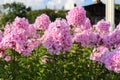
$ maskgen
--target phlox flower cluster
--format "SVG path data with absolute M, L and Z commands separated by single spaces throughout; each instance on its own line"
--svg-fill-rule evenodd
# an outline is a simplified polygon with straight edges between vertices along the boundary
M 0 31 L 0 58 L 4 58 L 6 60 L 4 61 L 8 61 L 7 62 L 11 60 L 11 57 L 5 54 L 5 49 L 1 43 L 3 38 L 3 34 L 1 30 Z
M 79 7 L 75 7 L 69 11 L 67 17 L 66 15 L 67 20 L 70 25 L 79 26 L 83 25 L 85 23 L 86 17 L 86 12 L 83 7 L 77 6 Z
M 33 50 L 38 46 L 41 44 L 40 37 L 39 33 L 38 35 L 37 32 L 37 31 L 33 24 L 29 24 L 28 20 L 24 18 L 22 18 L 16 17 L 12 24 L 8 24 L 5 26 L 3 34 L 0 34 L 0 46 L 1 44 L 0 49 L 0 56 L 1 58 L 5 58 L 6 61 L 10 61 L 11 57 L 10 59 L 10 56 L 5 53 L 5 50 L 9 48 L 10 49 L 12 49 L 18 52 L 19 53 L 24 55 L 25 56 L 31 55 L 30 54 L 32 51 Z
M 76 7 L 74 8 L 68 12 L 68 15 L 66 16 L 67 20 L 68 23 L 74 27 L 73 34 L 73 39 L 72 37 L 73 42 L 75 42 L 79 44 L 81 44 L 81 46 L 86 47 L 84 46 L 89 46 L 93 48 L 93 51 L 90 56 L 90 59 L 96 61 L 101 64 L 105 65 L 105 67 L 109 70 L 114 71 L 118 73 L 120 73 L 120 55 L 119 57 L 120 53 L 120 24 L 115 28 L 117 29 L 113 29 L 115 30 L 111 32 L 109 31 L 110 25 L 110 23 L 105 21 L 104 19 L 103 21 L 103 19 L 99 21 L 96 25 L 92 25 L 90 24 L 90 20 L 86 17 L 84 9 L 80 7 Z
M 103 58 L 103 64 L 105 64 L 105 66 L 108 70 L 113 71 L 119 73 L 120 73 L 120 49 L 116 48 L 118 49 L 113 50 L 110 52 L 105 54 Z
M 111 32 L 109 32 L 108 24 L 105 22 L 106 26 L 102 25 L 101 25 L 103 27 L 100 27 L 100 25 L 99 26 L 99 29 L 98 26 L 94 26 L 94 28 L 98 31 L 94 31 L 99 35 L 99 40 L 96 47 L 95 47 L 96 49 L 97 50 L 90 55 L 90 59 L 92 60 L 99 61 L 97 62 L 104 64 L 107 69 L 115 72 L 120 73 L 120 66 L 119 68 L 120 64 L 119 62 L 120 60 L 120 55 L 119 57 L 120 52 L 119 48 L 120 40 L 120 33 L 119 24 L 116 29 L 115 29 Z M 100 20 L 97 25 L 99 24 L 102 22 Z
M 37 17 L 34 24 L 37 29 L 42 30 L 46 30 L 48 27 L 51 21 L 50 22 L 49 16 L 48 16 L 45 14 L 41 14 L 41 15 Z
M 47 48 L 51 54 L 52 53 L 57 55 L 61 52 L 59 51 L 66 51 L 70 49 L 72 45 L 72 38 L 70 34 L 70 28 L 67 23 L 66 20 L 62 19 L 56 19 L 55 22 L 53 22 L 50 24 L 48 29 L 46 30 L 44 36 L 43 34 L 43 38 L 42 42 L 45 48 Z
M 101 36 L 101 33 L 99 33 L 99 41 L 96 47 L 95 46 L 96 50 L 94 51 L 93 52 L 90 56 L 90 59 L 96 61 L 97 61 L 102 64 L 104 64 L 107 69 L 115 72 L 120 73 L 120 65 L 119 60 L 120 62 L 120 55 L 119 57 L 120 53 L 120 31 L 118 28 L 114 29 L 114 31 L 108 33 L 106 32 L 108 34 L 105 34 Z
M 95 25 L 94 26 L 95 31 L 99 33 L 104 35 L 105 34 L 109 33 L 109 31 L 110 23 L 105 21 L 103 19 L 101 20 Z
M 95 45 L 98 41 L 98 35 L 94 33 L 93 33 L 91 29 L 87 29 L 89 30 L 85 30 L 81 32 L 75 32 L 73 36 L 73 41 L 79 43 L 83 46 L 85 47 L 86 46 L 93 46 L 94 43 Z
M 105 54 L 109 52 L 109 50 L 106 46 L 102 46 L 102 45 L 96 48 L 94 48 L 94 49 L 91 55 L 90 54 L 90 59 L 93 60 L 95 60 L 101 63 L 102 63 L 102 58 Z

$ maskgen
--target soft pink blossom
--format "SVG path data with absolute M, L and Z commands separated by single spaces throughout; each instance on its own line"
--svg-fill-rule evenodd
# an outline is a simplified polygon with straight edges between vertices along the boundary
M 104 34 L 105 34 L 109 33 L 110 23 L 105 21 L 103 19 L 101 20 L 96 24 L 98 25 L 94 25 L 95 30 L 99 33 Z
M 86 12 L 83 7 L 82 7 L 79 6 L 75 7 L 69 11 L 67 17 L 66 15 L 67 22 L 68 20 L 69 25 L 78 26 L 80 26 L 84 24 L 86 19 Z
M 5 56 L 5 61 L 9 62 L 11 59 L 11 57 L 9 56 Z
M 78 32 L 80 31 L 74 33 L 73 37 L 73 41 L 78 42 L 76 43 L 81 43 L 83 47 L 84 46 L 90 46 L 96 44 L 97 44 L 98 38 L 98 36 L 95 32 L 94 34 L 91 29 L 87 29 L 89 30 L 85 30 L 81 32 L 82 31 Z
M 38 16 L 35 21 L 34 25 L 36 28 L 37 29 L 42 30 L 46 30 L 48 27 L 51 21 L 50 22 L 49 16 L 45 15 L 47 14 L 43 14 L 39 16 Z
M 89 18 L 86 18 L 85 23 L 82 25 L 74 28 L 74 33 L 78 33 L 79 31 L 79 33 L 84 31 L 85 30 L 92 29 L 92 26 L 90 22 Z
M 106 36 L 106 43 L 110 45 L 110 46 L 114 46 L 120 43 L 120 30 L 115 30 L 109 34 L 107 38 Z
M 105 54 L 110 51 L 109 50 L 107 47 L 103 46 L 98 46 L 100 47 L 94 48 L 94 49 L 90 56 L 90 59 L 96 61 L 100 62 L 101 63 L 102 62 L 102 58 L 104 55 Z
M 6 25 L 4 33 L 2 40 L 0 44 L 4 46 L 3 47 L 7 49 L 8 48 L 14 49 L 16 51 L 21 54 L 25 55 L 29 55 L 32 51 L 34 49 L 40 45 L 40 41 L 39 39 L 40 37 L 35 28 L 33 24 L 29 24 L 27 19 L 23 18 L 16 17 L 12 24 Z M 30 42 L 31 39 L 31 44 Z M 27 45 L 30 44 L 32 45 Z
M 104 55 L 103 59 L 103 63 L 104 63 L 106 68 L 111 71 L 113 71 L 119 73 L 120 73 L 120 49 L 116 49 L 110 52 L 105 55 Z
M 59 54 L 61 50 L 62 51 L 66 51 L 70 49 L 72 45 L 72 38 L 70 34 L 70 29 L 66 21 L 67 20 L 56 19 L 56 21 L 50 24 L 48 29 L 46 30 L 44 36 L 43 34 L 43 38 L 42 42 L 44 46 L 44 47 L 48 49 L 50 53 L 57 54 Z

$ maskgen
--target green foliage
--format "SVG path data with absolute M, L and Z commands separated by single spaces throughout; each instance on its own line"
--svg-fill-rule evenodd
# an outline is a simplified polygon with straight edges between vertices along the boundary
M 0 59 L 0 80 L 119 80 L 120 78 L 119 74 L 112 72 L 107 70 L 104 66 L 90 60 L 89 58 L 90 52 L 91 54 L 92 49 L 88 47 L 86 48 L 81 47 L 80 45 L 75 44 L 71 47 L 73 48 L 69 51 L 64 53 L 60 52 L 62 53 L 59 55 L 57 55 L 49 54 L 47 50 L 42 46 L 40 46 L 34 50 L 30 56 L 25 57 L 12 50 L 7 50 L 6 53 L 12 56 L 12 60 L 9 62 L 3 61 L 5 60 Z M 43 63 L 42 60 L 45 55 L 48 57 L 47 63 Z
M 48 15 L 50 17 L 51 21 L 53 21 L 57 18 L 65 18 L 66 12 L 67 11 L 61 10 L 54 10 L 48 9 L 44 9 L 42 10 L 38 10 L 28 11 L 27 13 L 27 11 L 23 13 L 19 13 L 22 11 L 18 12 L 20 11 L 10 12 L 6 14 L 3 14 L 3 16 L 0 21 L 2 21 L 0 23 L 0 27 L 1 25 L 5 25 L 7 23 L 11 23 L 14 19 L 16 16 L 23 17 L 27 18 L 28 19 L 30 23 L 34 23 L 36 18 L 42 14 L 44 13 Z
M 16 16 L 21 17 L 26 17 L 26 13 L 29 11 L 31 11 L 31 8 L 30 7 L 26 7 L 23 3 L 17 2 L 12 2 L 14 3 L 9 3 L 3 4 L 3 7 L 6 12 L 6 14 L 3 14 L 5 15 L 1 18 L 1 22 L 4 26 L 7 22 L 8 23 L 12 22 L 15 18 Z
M 30 7 L 26 7 L 23 3 L 18 2 L 14 2 L 12 3 L 7 3 L 3 5 L 3 7 L 6 12 L 7 13 L 1 14 L 3 15 L 0 20 L 0 26 L 5 26 L 6 23 L 10 23 L 14 20 L 16 16 L 20 17 L 24 17 L 28 19 L 30 23 L 34 23 L 36 18 L 37 17 L 44 13 L 48 15 L 50 17 L 51 21 L 53 21 L 57 18 L 65 18 L 66 12 L 68 11 L 62 10 L 53 10 L 49 9 L 45 8 L 47 9 L 37 10 L 31 10 L 31 8 Z
M 66 12 L 67 11 L 61 10 L 55 10 L 47 9 L 43 9 L 41 10 L 37 10 L 31 11 L 27 13 L 27 19 L 28 19 L 30 23 L 34 23 L 36 18 L 37 17 L 44 13 L 48 15 L 50 17 L 51 21 L 53 21 L 57 18 L 65 18 Z
M 120 4 L 115 4 L 115 8 L 118 10 L 120 10 Z

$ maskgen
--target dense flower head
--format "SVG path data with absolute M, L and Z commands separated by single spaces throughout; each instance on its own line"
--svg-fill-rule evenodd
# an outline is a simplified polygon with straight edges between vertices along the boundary
M 111 71 L 118 72 L 116 73 L 120 73 L 120 49 L 116 49 L 110 52 L 105 55 L 104 56 L 103 63 L 104 63 L 106 68 Z
M 28 38 L 40 38 L 40 36 L 37 32 L 37 30 L 34 25 L 35 24 L 29 24 L 28 31 Z
M 50 17 L 45 14 L 41 14 L 43 15 L 38 16 L 35 21 L 34 26 L 37 28 L 35 29 L 42 30 L 46 30 L 51 22 L 49 18 Z
M 29 25 L 29 23 L 27 19 L 25 18 L 16 17 L 12 24 L 13 24 L 14 28 L 18 29 L 16 28 L 22 28 L 26 30 L 27 30 L 27 28 Z
M 104 41 L 104 43 L 110 46 L 114 46 L 120 43 L 120 30 L 115 30 L 110 33 L 108 34 L 110 35 L 105 36 Z
M 109 43 L 110 43 L 115 46 L 119 44 L 120 44 L 120 24 L 118 24 L 116 28 L 109 34 L 110 39 Z
M 12 27 L 12 25 L 7 24 L 4 29 L 4 31 L 3 36 L 10 35 L 10 33 L 13 31 L 11 30 L 15 28 Z
M 74 36 L 73 40 L 78 43 L 81 43 L 83 45 L 81 46 L 85 46 L 89 45 L 89 38 L 90 40 L 89 36 L 88 32 L 89 32 L 87 29 L 86 31 L 82 31 L 84 32 L 74 34 Z
M 26 35 L 27 31 L 26 30 L 22 28 L 23 29 L 16 27 L 18 26 L 14 26 L 11 24 L 12 25 L 7 25 L 5 29 L 5 33 L 3 39 L 2 40 L 2 44 L 6 47 L 13 48 L 14 47 L 15 49 L 15 45 L 20 44 L 20 45 L 24 43 L 26 40 Z M 17 29 L 16 30 L 16 28 L 17 28 Z
M 2 44 L 4 48 L 9 48 L 13 49 L 19 53 L 21 53 L 25 55 L 29 55 L 32 50 L 37 46 L 39 45 L 36 45 L 35 44 L 37 40 L 37 44 L 39 42 L 40 45 L 40 43 L 39 41 L 41 41 L 37 38 L 40 38 L 39 34 L 37 34 L 36 30 L 32 24 L 31 25 L 29 24 L 27 19 L 23 18 L 16 17 L 13 23 L 9 25 L 10 24 L 6 25 L 5 30 L 3 36 L 3 38 L 1 42 L 1 46 Z M 30 45 L 30 41 L 28 40 L 32 40 L 31 39 L 35 41 L 31 41 L 31 45 L 28 46 L 28 41 Z M 35 47 L 34 48 L 32 44 L 34 44 Z
M 84 27 L 85 30 L 90 29 L 92 26 L 89 18 L 86 18 L 85 22 Z
M 97 61 L 104 64 L 107 69 L 115 72 L 120 73 L 120 65 L 119 60 L 120 62 L 120 55 L 119 57 L 120 53 L 120 46 L 119 48 L 120 42 L 120 24 L 118 25 L 116 29 L 115 29 L 111 32 L 109 32 L 109 26 L 110 26 L 108 22 L 108 25 L 106 22 L 106 25 L 103 25 L 104 23 L 103 19 L 102 21 L 98 22 L 98 24 L 94 27 L 96 31 L 93 32 L 98 33 L 100 41 L 99 39 L 98 43 L 99 45 L 97 46 L 95 51 L 92 51 L 94 52 L 90 55 L 90 59 L 93 60 Z M 104 27 L 107 26 L 108 26 L 108 27 Z
M 95 30 L 99 33 L 105 34 L 110 32 L 109 31 L 110 23 L 103 20 L 103 19 L 101 20 L 96 24 L 98 25 L 94 25 Z
M 94 48 L 94 49 L 91 55 L 90 54 L 90 59 L 93 60 L 97 61 L 101 63 L 102 63 L 102 58 L 104 55 L 105 54 L 110 51 L 109 50 L 106 46 L 100 46 L 96 48 Z
M 92 26 L 88 17 L 87 19 L 86 17 L 85 24 L 82 25 L 74 28 L 74 33 L 82 32 L 89 29 L 92 29 Z
M 28 30 L 29 32 L 28 28 L 29 24 L 28 20 L 24 18 L 16 17 L 12 24 L 7 24 L 5 27 L 4 31 L 4 35 L 5 37 L 8 33 L 8 35 L 17 34 L 21 34 L 28 35 Z
M 41 45 L 41 40 L 38 36 L 37 40 L 35 37 L 35 39 L 33 38 L 27 40 L 25 46 L 24 50 L 22 52 L 24 56 L 26 56 L 30 55 L 30 54 L 34 49 L 40 45 Z
M 73 36 L 74 36 L 73 38 L 73 42 L 74 41 L 78 43 L 81 43 L 83 47 L 84 46 L 90 46 L 97 43 L 98 39 L 97 37 L 99 36 L 95 33 L 93 33 L 91 29 L 87 29 L 89 30 L 85 30 L 81 32 L 77 31 L 79 32 L 75 32 Z
M 48 29 L 46 30 L 44 35 L 43 36 L 43 40 L 42 41 L 44 42 L 42 42 L 44 46 L 44 47 L 48 49 L 50 53 L 57 54 L 61 53 L 59 52 L 63 50 L 64 51 L 66 51 L 70 49 L 72 45 L 72 41 L 70 33 L 70 29 L 66 21 L 67 20 L 61 19 L 63 20 L 59 19 L 56 19 L 55 22 L 54 22 L 50 24 Z
M 86 12 L 83 7 L 82 7 L 79 6 L 75 7 L 69 11 L 67 17 L 66 15 L 67 22 L 68 20 L 69 25 L 78 26 L 80 26 L 84 24 L 86 19 Z

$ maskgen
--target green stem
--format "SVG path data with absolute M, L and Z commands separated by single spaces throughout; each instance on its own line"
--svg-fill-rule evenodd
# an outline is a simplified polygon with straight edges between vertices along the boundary
M 13 80 L 17 79 L 16 78 L 16 72 L 15 61 L 16 61 L 15 58 L 16 54 L 15 56 L 16 52 L 13 50 L 12 49 L 13 58 L 11 66 L 12 68 L 12 74 Z
M 57 77 L 56 73 L 56 69 L 57 71 L 56 66 L 56 55 L 54 53 L 54 76 L 55 80 L 56 80 L 56 75 Z

